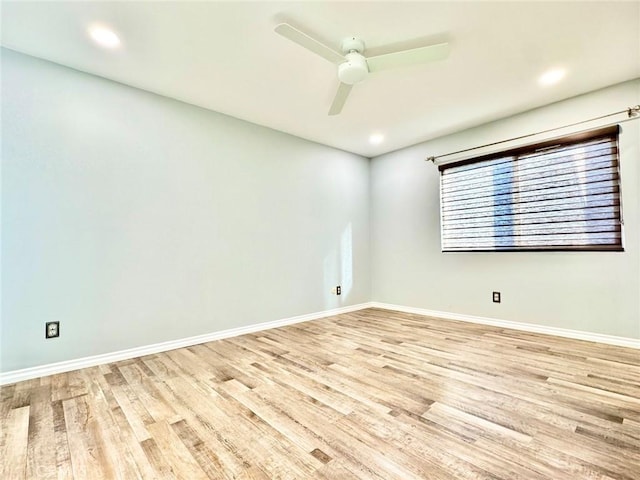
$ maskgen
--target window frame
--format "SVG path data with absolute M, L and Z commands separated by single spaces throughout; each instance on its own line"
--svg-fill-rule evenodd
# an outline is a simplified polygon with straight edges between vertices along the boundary
M 510 252 L 516 253 L 529 252 L 625 252 L 624 222 L 622 192 L 620 142 L 620 134 L 622 130 L 620 125 L 616 125 L 598 128 L 519 146 L 457 161 L 449 162 L 438 166 L 439 174 L 439 184 L 441 253 L 469 253 Z M 620 231 L 620 245 L 546 246 L 541 245 L 529 247 L 524 246 L 518 247 L 508 247 L 444 249 L 444 221 L 442 182 L 442 172 L 450 168 L 493 160 L 497 158 L 509 156 L 517 156 L 527 153 L 534 153 L 542 150 L 576 144 L 599 138 L 612 138 L 612 145 L 615 150 L 616 160 L 619 217 Z

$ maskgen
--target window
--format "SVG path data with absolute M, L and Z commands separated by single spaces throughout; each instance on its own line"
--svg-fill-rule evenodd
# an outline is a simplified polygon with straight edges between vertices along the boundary
M 622 226 L 619 178 L 618 143 L 619 126 L 614 126 L 468 160 L 440 166 L 442 251 L 461 251 L 581 250 L 622 250 Z

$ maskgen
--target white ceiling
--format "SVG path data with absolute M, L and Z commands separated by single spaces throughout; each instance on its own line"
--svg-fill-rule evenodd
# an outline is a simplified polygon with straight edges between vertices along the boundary
M 2 2 L 2 44 L 9 48 L 325 144 L 370 157 L 619 82 L 640 77 L 640 2 L 353 2 Z M 339 50 L 341 38 L 353 35 L 363 38 L 368 48 L 366 54 L 377 54 L 382 46 L 414 39 L 449 40 L 453 49 L 447 61 L 373 74 L 354 88 L 341 116 L 326 116 L 337 86 L 336 66 L 272 32 L 275 24 L 286 20 Z M 87 36 L 86 28 L 95 21 L 109 26 L 117 32 L 124 43 L 115 51 L 98 48 Z M 554 87 L 538 87 L 537 76 L 555 65 L 568 69 L 567 79 Z M 376 147 L 367 140 L 374 132 L 384 133 L 385 141 Z

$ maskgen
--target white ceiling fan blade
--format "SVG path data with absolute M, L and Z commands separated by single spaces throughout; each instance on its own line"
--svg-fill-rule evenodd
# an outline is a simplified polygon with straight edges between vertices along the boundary
M 276 32 L 284 37 L 313 52 L 331 62 L 337 64 L 343 63 L 345 60 L 344 56 L 306 34 L 286 23 L 281 23 L 274 28 Z
M 328 113 L 330 116 L 339 114 L 342 110 L 342 109 L 353 86 L 341 82 L 338 89 Z
M 367 58 L 367 64 L 370 72 L 376 72 L 378 71 L 424 63 L 443 59 L 447 57 L 451 48 L 448 43 L 442 43 L 440 44 L 430 45 L 386 54 Z

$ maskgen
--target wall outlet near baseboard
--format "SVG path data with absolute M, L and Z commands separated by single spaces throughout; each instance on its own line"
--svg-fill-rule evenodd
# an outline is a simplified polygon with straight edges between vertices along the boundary
M 492 295 L 493 303 L 501 303 L 501 293 L 497 291 L 493 291 Z
M 60 322 L 56 321 L 57 322 L 46 322 L 45 327 L 45 338 L 48 339 L 52 338 L 56 338 L 60 336 Z
M 341 295 L 341 285 L 340 287 L 339 285 L 333 288 L 332 287 L 331 293 L 335 295 Z

